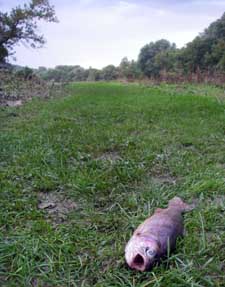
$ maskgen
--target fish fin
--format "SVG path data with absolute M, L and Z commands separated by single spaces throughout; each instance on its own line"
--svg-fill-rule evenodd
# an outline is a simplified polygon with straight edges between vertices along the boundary
M 179 208 L 179 210 L 180 208 L 182 212 L 187 212 L 192 210 L 196 207 L 195 206 L 194 204 L 188 204 L 183 201 L 180 197 L 175 197 L 169 201 L 169 207 L 171 207 L 175 206 Z

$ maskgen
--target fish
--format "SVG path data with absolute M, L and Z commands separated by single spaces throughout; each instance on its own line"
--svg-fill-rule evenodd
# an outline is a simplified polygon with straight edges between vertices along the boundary
M 175 248 L 177 239 L 178 237 L 183 236 L 184 232 L 183 217 L 183 213 L 190 211 L 194 208 L 193 204 L 190 205 L 186 203 L 179 197 L 175 197 L 169 201 L 167 208 L 157 208 L 152 216 L 146 219 L 143 223 L 139 225 L 126 245 L 125 250 L 125 259 L 129 267 L 136 270 L 141 271 L 146 271 L 151 270 L 153 266 Z

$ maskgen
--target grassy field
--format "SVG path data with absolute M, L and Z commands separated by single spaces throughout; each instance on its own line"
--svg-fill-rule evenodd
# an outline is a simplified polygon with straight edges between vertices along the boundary
M 221 89 L 204 86 L 167 86 L 149 87 L 138 85 L 125 85 L 113 83 L 87 84 L 72 84 L 70 96 L 51 100 L 34 100 L 18 108 L 0 109 L 0 286 L 14 287 L 32 286 L 36 287 L 93 286 L 97 287 L 112 286 L 142 287 L 153 286 L 189 287 L 225 286 L 225 120 L 225 104 L 219 96 L 224 93 Z M 162 264 L 154 268 L 151 272 L 141 273 L 129 270 L 124 261 L 124 248 L 134 229 L 157 207 L 166 207 L 168 200 L 177 194 L 191 204 L 194 200 L 197 205 L 195 210 L 185 215 L 186 236 L 178 242 L 176 251 Z

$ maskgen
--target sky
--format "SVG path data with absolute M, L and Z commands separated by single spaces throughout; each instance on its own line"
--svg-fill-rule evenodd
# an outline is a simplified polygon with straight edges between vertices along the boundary
M 225 0 L 112 0 L 108 1 L 104 0 L 48 0 L 54 6 L 59 23 L 40 23 L 38 29 L 40 33 L 44 34 L 47 41 L 43 48 L 34 50 L 21 44 L 16 47 L 16 62 L 11 59 L 12 63 L 25 66 L 26 65 L 35 68 L 40 66 L 53 67 L 57 65 L 80 65 L 86 68 L 90 67 L 101 68 L 109 64 L 118 65 L 123 57 L 136 60 L 140 50 L 147 43 L 158 40 L 163 38 L 176 43 L 179 48 L 192 40 L 212 22 L 221 17 L 225 9 Z M 0 0 L 0 11 L 10 11 L 11 8 L 28 2 L 30 0 Z

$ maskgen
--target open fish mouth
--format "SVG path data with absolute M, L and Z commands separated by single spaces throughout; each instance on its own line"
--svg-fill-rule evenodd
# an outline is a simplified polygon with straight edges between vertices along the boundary
M 150 260 L 141 254 L 139 253 L 134 257 L 130 267 L 133 269 L 140 271 L 149 271 L 152 267 L 153 266 L 155 261 L 154 260 Z
M 132 240 L 129 241 L 126 247 L 125 252 L 126 261 L 130 267 L 130 268 L 135 269 L 141 271 L 145 271 L 149 270 L 154 262 L 160 247 L 160 243 L 156 240 L 151 237 L 142 236 L 138 235 L 134 236 Z
M 132 267 L 133 268 L 141 271 L 145 269 L 145 262 L 144 258 L 141 254 L 137 254 L 134 258 L 133 260 Z
M 168 250 L 171 250 L 175 248 L 177 237 L 183 235 L 183 220 L 182 213 L 189 211 L 193 208 L 192 205 L 186 204 L 180 197 L 175 197 L 169 201 L 168 207 L 163 209 L 161 208 L 157 208 L 152 216 L 148 218 L 141 224 L 138 227 L 134 232 L 131 238 L 128 242 L 125 248 L 125 257 L 126 261 L 130 268 L 135 269 L 141 271 L 148 271 L 168 253 Z

